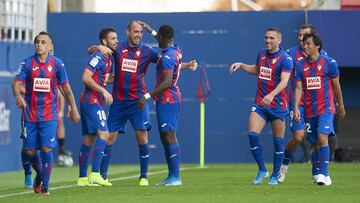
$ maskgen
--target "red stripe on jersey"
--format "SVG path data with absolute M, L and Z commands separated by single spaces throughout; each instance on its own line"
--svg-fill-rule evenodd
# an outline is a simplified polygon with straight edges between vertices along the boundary
M 29 117 L 28 117 L 30 122 L 37 122 L 37 118 L 38 114 L 37 110 L 38 108 L 38 103 L 39 93 L 34 91 L 32 91 L 33 85 L 34 84 L 29 84 L 32 86 L 30 86 L 32 94 L 33 95 L 29 95 L 27 94 L 28 97 L 30 97 L 30 106 L 28 112 L 29 110 Z M 30 77 L 32 78 L 26 79 L 30 81 L 26 83 L 27 85 L 34 80 L 35 77 L 40 77 L 40 68 L 38 63 L 37 65 L 37 62 L 35 58 L 34 59 L 33 57 L 32 62 L 31 70 L 28 70 L 32 72 Z
M 45 105 L 43 105 L 43 120 L 55 120 L 57 119 L 56 112 L 58 112 L 58 109 L 55 109 L 55 112 L 53 112 L 53 105 L 52 105 L 55 101 L 55 107 L 57 103 L 57 99 L 56 101 L 55 98 L 57 94 L 57 88 L 53 88 L 57 86 L 56 81 L 56 76 L 54 73 L 56 72 L 54 63 L 54 59 L 52 57 L 47 64 L 41 64 L 41 68 L 44 74 L 45 79 L 46 78 L 50 78 L 51 82 L 50 92 L 46 93 L 43 93 L 43 101 Z

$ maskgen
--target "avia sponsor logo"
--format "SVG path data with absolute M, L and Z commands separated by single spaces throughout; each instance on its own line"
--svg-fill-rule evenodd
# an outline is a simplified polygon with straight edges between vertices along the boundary
M 121 70 L 123 71 L 135 73 L 137 70 L 138 65 L 138 61 L 136 60 L 127 59 L 123 59 L 122 63 L 122 67 Z
M 270 82 L 272 74 L 272 69 L 267 67 L 261 66 L 260 69 L 259 77 L 260 79 L 269 80 Z
M 6 107 L 6 103 L 4 102 L 0 102 L 0 132 L 7 131 L 11 130 L 10 129 L 10 109 L 7 109 Z
M 33 91 L 40 92 L 50 92 L 50 78 L 34 78 L 33 89 Z
M 307 77 L 306 80 L 306 84 L 307 90 L 316 89 L 320 89 L 321 87 L 321 80 L 320 76 L 316 76 L 318 77 Z

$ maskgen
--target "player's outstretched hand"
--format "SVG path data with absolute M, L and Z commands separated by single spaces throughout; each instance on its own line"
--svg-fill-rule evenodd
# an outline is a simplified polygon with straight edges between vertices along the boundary
M 106 105 L 110 106 L 113 102 L 113 97 L 112 96 L 108 91 L 104 90 L 103 95 L 106 101 Z
M 337 111 L 337 115 L 339 119 L 340 120 L 344 120 L 345 118 L 346 113 L 345 108 L 346 107 L 340 107 L 342 108 L 338 108 Z
M 296 122 L 300 123 L 301 117 L 299 109 L 295 108 L 294 111 L 294 118 Z
M 75 124 L 79 122 L 80 120 L 80 116 L 77 110 L 77 109 L 72 108 L 70 112 L 70 118 L 73 122 Z
M 111 56 L 113 52 L 111 49 L 103 45 L 99 45 L 98 48 L 101 53 L 106 56 Z
M 234 63 L 232 64 L 231 65 L 229 69 L 230 73 L 231 74 L 237 70 L 241 68 L 242 63 Z
M 188 69 L 194 71 L 196 70 L 198 65 L 196 60 L 191 60 L 188 65 Z
M 146 101 L 145 97 L 142 97 L 139 101 L 137 105 L 139 109 L 140 108 L 143 108 L 145 106 L 146 102 Z
M 19 109 L 23 109 L 26 108 L 26 103 L 24 99 L 22 98 L 24 97 L 18 96 L 16 98 L 16 104 Z

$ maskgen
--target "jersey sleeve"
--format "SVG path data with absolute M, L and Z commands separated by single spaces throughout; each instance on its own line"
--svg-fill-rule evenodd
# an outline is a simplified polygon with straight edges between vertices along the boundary
M 61 62 L 58 64 L 59 68 L 59 69 L 57 73 L 57 78 L 59 85 L 64 85 L 68 83 L 68 79 L 64 63 L 62 62 Z
M 282 64 L 282 72 L 291 72 L 294 66 L 293 64 L 293 60 L 291 56 L 287 54 L 285 54 L 285 59 Z
M 163 57 L 161 57 L 161 61 L 160 62 L 162 65 L 162 70 L 160 71 L 164 72 L 174 71 L 172 70 L 174 70 L 176 65 L 175 60 L 168 55 L 163 55 Z
M 19 66 L 16 74 L 15 80 L 20 81 L 25 81 L 27 76 L 26 71 L 26 62 L 24 61 L 22 61 Z
M 151 48 L 149 48 L 149 53 L 150 61 L 153 63 L 157 63 L 158 59 L 160 56 L 160 55 L 155 49 Z
M 335 78 L 339 76 L 339 72 L 338 65 L 335 59 L 330 58 L 330 65 L 329 74 L 331 78 Z
M 95 72 L 100 66 L 102 62 L 101 57 L 100 58 L 97 54 L 93 54 L 90 58 L 88 62 L 86 67 L 84 68 L 90 70 L 91 72 Z

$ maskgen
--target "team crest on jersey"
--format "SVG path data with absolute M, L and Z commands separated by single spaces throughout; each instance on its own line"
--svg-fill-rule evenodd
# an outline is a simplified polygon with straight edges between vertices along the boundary
M 38 92 L 50 92 L 50 78 L 34 78 L 33 83 L 33 91 Z
M 272 64 L 275 64 L 277 61 L 277 59 L 275 58 L 273 59 L 272 60 Z
M 93 67 L 96 67 L 97 63 L 98 65 L 99 59 L 96 57 L 95 57 L 90 61 L 90 65 Z
M 138 61 L 136 60 L 128 59 L 124 58 L 122 62 L 122 65 L 121 70 L 123 71 L 135 73 L 137 70 L 138 65 Z
M 259 77 L 260 79 L 269 80 L 270 82 L 272 74 L 272 69 L 267 67 L 261 66 L 260 69 Z
M 139 56 L 141 52 L 140 51 L 139 49 L 137 52 L 136 50 L 136 55 Z
M 320 71 L 322 67 L 320 64 L 317 66 L 318 71 L 319 70 Z
M 52 66 L 50 64 L 47 68 L 50 73 L 52 70 Z
M 317 77 L 306 77 L 306 84 L 307 90 L 316 89 L 320 89 L 321 87 L 321 80 L 320 76 L 315 76 Z

